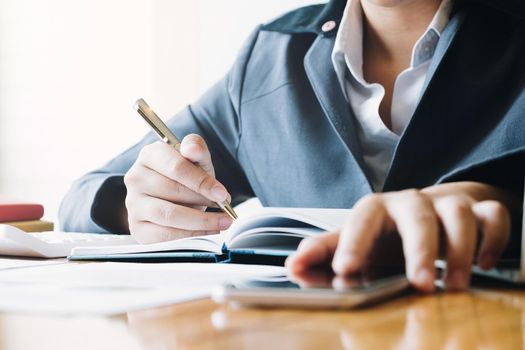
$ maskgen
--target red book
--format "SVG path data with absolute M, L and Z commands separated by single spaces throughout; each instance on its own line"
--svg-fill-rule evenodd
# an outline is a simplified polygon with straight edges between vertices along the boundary
M 18 221 L 37 220 L 41 219 L 44 213 L 44 207 L 40 204 L 34 203 L 18 200 L 4 195 L 0 195 L 0 222 L 13 221 Z

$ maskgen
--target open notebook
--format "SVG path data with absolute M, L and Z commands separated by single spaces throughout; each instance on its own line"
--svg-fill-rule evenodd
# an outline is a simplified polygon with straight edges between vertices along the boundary
M 74 260 L 145 261 L 192 261 L 253 263 L 268 264 L 282 264 L 287 256 L 294 251 L 299 243 L 303 238 L 339 228 L 349 213 L 349 209 L 286 208 L 266 207 L 237 219 L 229 229 L 220 234 L 191 237 L 172 241 L 150 244 L 133 244 L 105 247 L 79 247 L 73 249 L 69 259 Z

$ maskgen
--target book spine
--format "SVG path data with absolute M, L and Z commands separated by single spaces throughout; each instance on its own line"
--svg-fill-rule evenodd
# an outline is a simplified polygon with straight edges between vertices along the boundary
M 12 205 L 0 205 L 0 222 L 13 221 L 21 221 L 38 220 L 42 217 L 44 213 L 44 209 L 42 205 L 34 204 L 14 204 Z
M 287 257 L 291 254 L 291 251 L 268 250 L 246 249 L 236 249 L 228 252 L 228 258 L 220 262 L 225 263 L 253 264 L 263 265 L 267 265 L 284 266 L 285 261 Z
M 16 227 L 26 232 L 39 232 L 52 231 L 54 230 L 54 226 L 53 222 L 41 220 L 31 220 L 29 221 L 24 221 L 4 222 L 1 223 L 4 224 Z

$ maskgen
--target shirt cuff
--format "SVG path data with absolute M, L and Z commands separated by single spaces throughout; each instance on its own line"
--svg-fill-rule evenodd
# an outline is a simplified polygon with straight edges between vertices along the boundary
M 116 234 L 125 234 L 129 233 L 129 228 L 123 224 L 123 217 L 126 213 L 125 202 L 127 192 L 122 175 L 117 176 L 110 176 L 103 181 L 95 195 L 91 209 L 91 218 L 93 222 L 108 232 Z

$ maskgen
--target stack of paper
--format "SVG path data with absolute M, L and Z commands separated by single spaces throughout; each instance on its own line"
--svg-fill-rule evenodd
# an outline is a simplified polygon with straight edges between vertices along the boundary
M 0 270 L 0 311 L 42 313 L 79 314 L 89 314 L 108 315 L 161 306 L 208 297 L 212 288 L 216 285 L 236 278 L 264 276 L 278 276 L 284 274 L 284 268 L 273 266 L 210 264 L 186 263 L 162 264 L 110 263 L 70 263 Z

